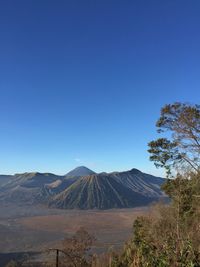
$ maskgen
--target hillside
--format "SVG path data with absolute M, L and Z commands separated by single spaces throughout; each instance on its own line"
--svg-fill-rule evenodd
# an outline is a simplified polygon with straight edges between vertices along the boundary
M 164 181 L 164 179 L 143 173 L 136 169 L 125 172 L 116 172 L 108 174 L 107 173 L 95 174 L 83 177 L 75 182 L 70 186 L 62 192 L 53 197 L 51 201 L 49 202 L 49 206 L 54 207 L 68 209 L 98 209 L 121 208 L 125 208 L 146 205 L 161 198 L 166 197 L 163 193 L 160 188 L 161 185 Z
M 93 174 L 95 174 L 95 172 L 84 166 L 81 166 L 74 169 L 69 172 L 64 176 L 57 180 L 45 185 L 42 191 L 46 193 L 44 194 L 53 195 L 57 194 L 63 191 L 75 182 L 81 177 Z
M 163 183 L 165 179 L 144 173 L 136 169 L 131 169 L 133 170 L 122 172 L 114 172 L 108 175 L 116 179 L 118 181 L 124 186 L 128 187 L 129 188 L 134 192 L 136 192 L 146 197 L 153 197 L 153 198 L 162 196 L 164 194 L 163 193 L 160 188 Z
M 51 183 L 59 179 L 63 179 L 61 178 L 63 177 L 49 173 L 30 172 L 32 173 L 27 173 L 17 174 L 13 175 L 8 181 L 8 182 L 3 184 L 0 188 L 0 200 L 6 202 L 6 201 L 13 202 L 21 203 L 26 202 L 27 204 L 31 204 L 37 202 L 44 201 L 48 198 L 48 194 L 42 194 L 43 190 L 42 189 L 46 184 Z
M 21 203 L 25 202 L 30 204 L 37 203 L 42 203 L 47 202 L 50 197 L 64 190 L 80 178 L 80 177 L 94 173 L 93 171 L 83 166 L 81 166 L 74 169 L 65 175 L 61 176 L 50 173 L 29 172 L 18 174 L 11 176 L 0 175 L 0 200 L 6 202 L 6 201 L 13 202 Z
M 7 183 L 11 180 L 13 176 L 11 175 L 0 175 L 0 186 L 2 186 Z
M 31 204 L 38 203 L 49 204 L 49 206 L 64 209 L 98 209 L 121 208 L 126 208 L 146 205 L 161 198 L 165 197 L 160 187 L 165 180 L 161 178 L 146 174 L 136 169 L 133 169 L 129 171 L 121 172 L 103 173 L 97 174 L 93 171 L 81 165 L 63 176 L 56 175 L 51 173 L 41 173 L 37 172 L 18 174 L 8 178 L 2 176 L 3 183 L 0 187 L 0 200 L 6 202 L 22 203 Z
M 30 173 L 26 172 L 28 173 L 17 174 L 13 175 L 11 180 L 10 178 L 9 181 L 3 185 L 3 188 L 12 188 L 15 186 L 20 186 L 32 188 L 35 187 L 40 187 L 46 184 L 46 183 L 50 183 L 60 178 L 62 178 L 62 176 L 60 176 L 50 173 L 46 173 L 32 172 Z

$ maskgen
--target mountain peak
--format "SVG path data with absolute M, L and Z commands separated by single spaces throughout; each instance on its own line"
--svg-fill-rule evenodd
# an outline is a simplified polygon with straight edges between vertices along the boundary
M 164 195 L 160 188 L 161 184 L 165 181 L 160 178 L 152 176 L 149 182 L 149 174 L 144 174 L 137 169 L 133 169 L 133 172 L 129 171 L 127 172 L 119 172 L 94 174 L 82 177 L 77 179 L 74 183 L 58 194 L 52 197 L 49 203 L 49 206 L 58 208 L 71 209 L 99 209 L 122 208 L 127 208 L 147 205 L 164 197 Z
M 130 172 L 135 174 L 142 173 L 141 171 L 135 168 L 132 168 L 130 171 Z
M 88 168 L 84 166 L 79 166 L 77 167 L 66 174 L 65 177 L 81 176 L 85 176 L 93 174 L 95 174 L 95 172 Z

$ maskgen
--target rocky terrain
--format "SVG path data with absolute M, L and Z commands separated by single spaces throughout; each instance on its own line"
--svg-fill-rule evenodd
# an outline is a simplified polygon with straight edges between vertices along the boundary
M 0 200 L 3 202 L 8 202 L 32 204 L 37 203 L 44 204 L 51 207 L 66 209 L 100 209 L 123 208 L 127 208 L 147 205 L 162 198 L 165 198 L 165 196 L 160 188 L 165 179 L 146 174 L 136 169 L 123 172 L 101 173 L 97 174 L 93 171 L 83 166 L 80 166 L 63 176 L 60 176 L 49 173 L 40 173 L 36 172 L 32 173 L 15 174 L 14 176 L 1 176 L 2 182 L 0 189 Z

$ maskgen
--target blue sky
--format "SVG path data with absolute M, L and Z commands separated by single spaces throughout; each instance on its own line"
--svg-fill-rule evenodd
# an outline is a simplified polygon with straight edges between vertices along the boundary
M 136 0 L 132 1 L 104 0 L 78 0 L 60 1 L 30 0 L 2 0 L 0 6 L 0 173 L 12 173 L 30 171 L 52 172 L 62 174 L 79 165 L 85 165 L 98 172 L 102 171 L 125 170 L 135 167 L 152 174 L 162 175 L 162 171 L 156 169 L 148 159 L 147 143 L 157 137 L 155 126 L 155 122 L 159 115 L 160 108 L 166 103 L 177 101 L 200 103 L 200 1 L 170 0 Z

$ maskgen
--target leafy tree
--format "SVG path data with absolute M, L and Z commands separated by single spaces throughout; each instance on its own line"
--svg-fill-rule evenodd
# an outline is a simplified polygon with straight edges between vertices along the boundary
M 177 103 L 165 105 L 161 110 L 161 114 L 156 124 L 159 133 L 168 132 L 169 134 L 169 138 L 160 138 L 149 143 L 150 160 L 154 162 L 157 167 L 165 167 L 169 176 L 173 172 L 171 172 L 175 167 L 179 171 L 185 169 L 194 171 L 198 172 L 200 168 L 200 106 L 176 102 Z
M 161 111 L 161 115 L 156 124 L 160 133 L 167 132 L 171 133 L 168 138 L 161 138 L 149 143 L 149 151 L 151 155 L 150 159 L 155 162 L 156 167 L 165 167 L 169 176 L 173 170 L 177 171 L 175 179 L 168 180 L 163 186 L 163 190 L 171 197 L 171 203 L 167 205 L 160 204 L 152 208 L 154 212 L 149 214 L 148 216 L 138 217 L 134 223 L 133 228 L 133 236 L 130 242 L 125 245 L 123 252 L 118 258 L 115 267 L 175 267 L 200 267 L 200 229 L 199 225 L 200 219 L 200 210 L 199 206 L 200 192 L 200 106 L 196 105 L 192 106 L 187 104 L 177 103 L 164 106 Z
M 91 266 L 91 258 L 89 254 L 88 256 L 88 253 L 95 240 L 94 236 L 90 235 L 85 229 L 81 227 L 75 234 L 75 235 L 70 238 L 65 238 L 63 242 L 63 251 L 66 256 L 68 264 L 64 266 L 82 267 L 86 267 Z

